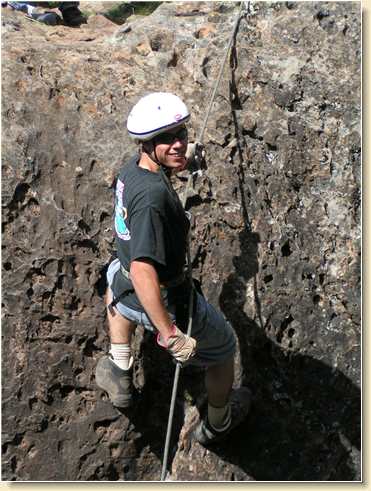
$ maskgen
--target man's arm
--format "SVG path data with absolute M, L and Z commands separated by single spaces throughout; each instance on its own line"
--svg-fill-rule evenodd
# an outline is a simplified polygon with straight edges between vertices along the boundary
M 161 295 L 159 279 L 156 271 L 154 267 L 150 262 L 143 260 L 135 260 L 131 263 L 130 270 L 130 276 L 137 295 L 144 309 L 159 332 L 161 337 L 157 339 L 158 344 L 167 349 L 177 362 L 184 363 L 194 356 L 196 351 L 196 341 L 191 337 L 186 335 L 174 325 L 163 303 Z

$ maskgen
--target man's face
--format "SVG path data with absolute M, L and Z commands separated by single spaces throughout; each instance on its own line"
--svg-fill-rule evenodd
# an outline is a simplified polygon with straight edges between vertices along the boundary
M 175 172 L 179 172 L 185 169 L 187 162 L 185 155 L 186 153 L 188 141 L 187 130 L 185 126 L 180 126 L 161 134 L 154 138 L 154 149 L 158 160 L 165 166 L 171 169 Z

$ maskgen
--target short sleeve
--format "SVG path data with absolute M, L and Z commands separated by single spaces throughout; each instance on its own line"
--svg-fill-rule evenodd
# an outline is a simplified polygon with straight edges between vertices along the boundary
M 141 258 L 146 258 L 151 259 L 162 265 L 166 266 L 166 258 L 163 221 L 158 211 L 149 206 L 142 209 L 134 213 L 131 218 L 129 227 L 131 232 L 130 251 L 130 255 L 131 261 Z

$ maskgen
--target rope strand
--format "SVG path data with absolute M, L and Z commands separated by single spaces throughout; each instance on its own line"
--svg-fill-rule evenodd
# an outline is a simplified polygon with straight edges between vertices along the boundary
M 240 8 L 236 18 L 230 38 L 225 53 L 223 61 L 220 67 L 218 76 L 212 93 L 206 115 L 198 137 L 196 142 L 202 144 L 205 131 L 217 91 L 224 69 L 233 40 L 245 5 L 245 2 L 241 2 Z M 190 188 L 190 185 L 192 181 L 193 175 L 199 173 L 197 171 L 188 176 L 186 187 L 183 198 L 182 203 L 183 207 L 185 207 Z

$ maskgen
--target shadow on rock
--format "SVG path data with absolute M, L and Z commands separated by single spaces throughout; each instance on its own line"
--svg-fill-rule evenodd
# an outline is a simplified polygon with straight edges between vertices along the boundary
M 254 395 L 252 410 L 247 420 L 234 431 L 228 440 L 212 450 L 222 459 L 236 465 L 255 480 L 279 481 L 360 480 L 360 451 L 361 405 L 359 388 L 337 368 L 329 366 L 319 360 L 284 347 L 279 343 L 285 330 L 289 331 L 289 321 L 281 323 L 279 336 L 269 337 L 269 322 L 262 319 L 262 309 L 257 286 L 259 235 L 252 231 L 248 212 L 247 199 L 245 195 L 244 152 L 247 146 L 240 129 L 236 112 L 241 106 L 235 74 L 238 63 L 235 38 L 231 54 L 230 101 L 237 145 L 235 157 L 239 165 L 237 170 L 245 228 L 239 236 L 241 254 L 233 259 L 234 270 L 223 285 L 219 299 L 221 310 L 234 327 L 240 345 L 241 384 L 249 387 Z M 256 324 L 245 311 L 246 295 L 249 281 L 253 281 Z M 304 332 L 307 326 L 300 326 Z M 316 334 L 320 336 L 320 326 Z M 288 320 L 292 320 L 288 311 Z
M 235 272 L 231 274 L 223 286 L 220 298 L 220 306 L 226 317 L 232 322 L 239 341 L 241 353 L 241 383 L 252 389 L 254 396 L 252 411 L 248 419 L 232 433 L 228 441 L 212 449 L 219 457 L 236 465 L 256 480 L 290 481 L 295 480 L 358 480 L 355 461 L 360 458 L 360 391 L 342 372 L 309 356 L 285 350 L 267 336 L 263 326 L 259 325 L 246 315 L 243 308 L 246 297 L 246 282 L 253 277 L 255 285 L 258 266 L 257 256 L 258 234 L 244 231 L 240 235 L 241 250 L 242 254 L 234 259 Z M 256 311 L 260 317 L 260 303 L 255 286 Z

